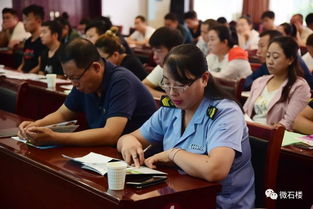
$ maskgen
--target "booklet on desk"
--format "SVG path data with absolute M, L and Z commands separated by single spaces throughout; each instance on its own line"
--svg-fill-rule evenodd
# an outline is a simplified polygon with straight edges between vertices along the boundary
M 304 143 L 310 145 L 308 146 L 313 146 L 313 135 L 306 135 L 298 137 L 298 141 L 299 140 Z
M 62 154 L 63 157 L 72 160 L 72 161 L 80 163 L 82 168 L 85 169 L 90 170 L 97 173 L 101 175 L 106 175 L 107 171 L 106 163 L 116 161 L 121 161 L 118 159 L 116 159 L 106 156 L 92 152 L 90 152 L 90 153 L 82 157 L 73 158 Z M 167 175 L 167 173 L 148 168 L 149 167 L 142 166 L 138 168 L 132 166 L 128 166 L 126 170 L 128 176 L 129 175 L 149 175 L 154 176 L 163 175 Z

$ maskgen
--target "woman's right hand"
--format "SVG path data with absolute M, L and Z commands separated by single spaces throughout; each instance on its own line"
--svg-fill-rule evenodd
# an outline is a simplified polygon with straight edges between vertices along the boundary
M 134 163 L 136 167 L 140 167 L 139 166 L 144 164 L 144 153 L 142 148 L 142 144 L 138 141 L 136 137 L 130 134 L 129 134 L 122 136 L 118 141 L 117 146 L 122 155 L 124 160 L 130 165 L 130 164 Z
M 19 130 L 17 134 L 18 136 L 19 137 L 23 139 L 27 139 L 26 130 L 26 129 L 30 127 L 35 126 L 35 122 L 31 121 L 24 121 L 19 125 L 18 129 L 19 127 Z

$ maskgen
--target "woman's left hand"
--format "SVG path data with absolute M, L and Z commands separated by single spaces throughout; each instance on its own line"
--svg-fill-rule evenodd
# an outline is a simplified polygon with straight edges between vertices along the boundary
M 169 157 L 169 155 L 172 150 L 173 149 L 169 149 L 169 150 L 164 151 L 154 155 L 150 157 L 145 160 L 145 165 L 150 168 L 156 168 L 156 164 L 160 163 L 170 165 L 172 164 L 172 160 Z

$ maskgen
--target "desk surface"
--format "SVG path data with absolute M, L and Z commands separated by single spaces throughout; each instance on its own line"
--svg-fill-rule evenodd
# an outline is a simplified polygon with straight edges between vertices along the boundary
M 0 177 L 0 183 L 1 187 L 0 194 L 5 203 L 14 208 L 26 207 L 39 207 L 38 203 L 47 208 L 59 207 L 58 201 L 65 201 L 64 197 L 71 195 L 71 197 L 66 197 L 77 203 L 76 208 L 95 208 L 100 208 L 99 204 L 106 204 L 108 208 L 147 208 L 147 204 L 151 208 L 169 208 L 173 205 L 178 206 L 172 208 L 192 208 L 194 201 L 201 203 L 198 208 L 215 208 L 215 203 L 216 194 L 220 189 L 220 185 L 216 183 L 210 183 L 203 180 L 180 174 L 175 169 L 163 168 L 159 169 L 168 173 L 168 181 L 164 183 L 143 189 L 136 189 L 126 186 L 124 190 L 120 191 L 114 191 L 108 190 L 107 178 L 80 168 L 77 164 L 70 162 L 60 155 L 63 154 L 74 157 L 83 156 L 90 152 L 94 152 L 110 156 L 116 158 L 121 158 L 120 154 L 113 147 L 62 147 L 45 150 L 40 150 L 8 138 L 0 138 L 0 164 L 1 168 Z M 25 119 L 14 114 L 8 113 L 0 110 L 0 129 L 16 127 L 19 122 Z M 49 205 L 42 205 L 43 199 L 48 199 L 44 193 L 54 192 L 53 197 L 55 201 L 51 202 L 51 197 Z M 23 188 L 21 193 L 14 185 Z M 19 204 L 27 199 L 29 204 Z M 26 186 L 28 192 L 24 192 Z

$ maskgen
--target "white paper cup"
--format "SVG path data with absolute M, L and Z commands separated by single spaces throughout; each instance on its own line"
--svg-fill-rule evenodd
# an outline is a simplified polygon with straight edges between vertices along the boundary
M 123 190 L 124 188 L 125 183 L 126 173 L 127 164 L 124 162 L 111 162 L 106 164 L 108 172 L 107 173 L 108 181 L 108 185 L 110 190 Z
M 53 89 L 55 89 L 56 85 L 56 74 L 48 74 L 46 75 L 47 83 L 48 88 Z

